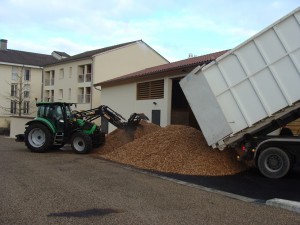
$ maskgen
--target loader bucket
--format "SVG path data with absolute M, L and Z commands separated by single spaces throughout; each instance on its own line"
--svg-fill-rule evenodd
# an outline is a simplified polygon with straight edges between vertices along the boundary
M 134 128 L 138 126 L 139 126 L 141 120 L 149 120 L 149 118 L 143 113 L 133 113 L 129 118 L 127 122 L 127 127 L 130 128 Z

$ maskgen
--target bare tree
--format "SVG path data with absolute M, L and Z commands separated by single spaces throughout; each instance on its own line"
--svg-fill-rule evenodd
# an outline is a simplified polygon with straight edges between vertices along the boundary
M 21 69 L 20 73 L 17 72 L 12 75 L 12 80 L 14 80 L 14 82 L 7 82 L 10 87 L 10 93 L 2 94 L 2 97 L 5 98 L 7 102 L 10 102 L 10 107 L 5 106 L 0 104 L 0 108 L 1 108 L 9 114 L 16 114 L 19 116 L 21 116 L 25 114 L 29 114 L 29 110 L 33 108 L 33 102 L 30 102 L 30 85 L 28 80 L 26 76 L 24 66 Z

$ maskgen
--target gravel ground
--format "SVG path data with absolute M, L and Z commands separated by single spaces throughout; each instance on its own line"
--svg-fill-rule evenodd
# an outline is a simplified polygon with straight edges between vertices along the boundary
M 104 224 L 109 225 L 120 224 L 124 225 L 145 224 L 157 225 L 212 224 L 265 224 L 280 225 L 284 224 L 295 225 L 300 224 L 300 215 L 289 211 L 260 204 L 245 202 L 165 180 L 124 167 L 119 164 L 108 162 L 90 155 L 77 155 L 69 151 L 53 151 L 41 154 L 28 152 L 22 143 L 17 143 L 10 139 L 0 137 L 0 177 L 1 181 L 0 190 L 0 224 L 10 225 L 61 224 Z

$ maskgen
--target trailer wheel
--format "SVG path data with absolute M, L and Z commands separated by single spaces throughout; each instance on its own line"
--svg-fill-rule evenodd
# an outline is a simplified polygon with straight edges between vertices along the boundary
M 265 149 L 259 154 L 257 163 L 259 171 L 265 176 L 269 178 L 276 179 L 284 177 L 289 171 L 291 166 L 291 163 L 289 154 L 283 150 L 277 147 L 270 147 Z
M 53 142 L 53 136 L 49 129 L 44 125 L 39 123 L 33 123 L 28 126 L 25 131 L 25 144 L 29 150 L 30 149 L 33 152 L 39 152 L 41 153 L 47 151 L 51 146 Z
M 80 154 L 84 154 L 89 152 L 92 148 L 93 144 L 92 140 L 89 135 L 86 134 L 81 131 L 77 131 L 72 135 L 71 142 L 72 149 L 77 153 Z

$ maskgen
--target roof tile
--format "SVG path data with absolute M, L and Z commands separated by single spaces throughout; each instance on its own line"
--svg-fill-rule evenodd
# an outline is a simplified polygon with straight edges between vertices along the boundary
M 93 86 L 109 85 L 123 81 L 131 80 L 139 78 L 150 77 L 159 73 L 162 73 L 180 69 L 189 68 L 193 68 L 199 65 L 203 65 L 205 63 L 209 63 L 227 52 L 229 50 L 223 50 L 225 51 L 221 51 L 209 54 L 178 61 L 148 68 L 135 72 L 122 76 L 115 78 L 102 82 L 96 84 Z
M 0 62 L 7 63 L 21 64 L 25 65 L 40 66 L 56 61 L 57 61 L 53 56 L 44 54 L 35 53 L 22 51 L 8 49 L 6 50 L 0 50 Z

